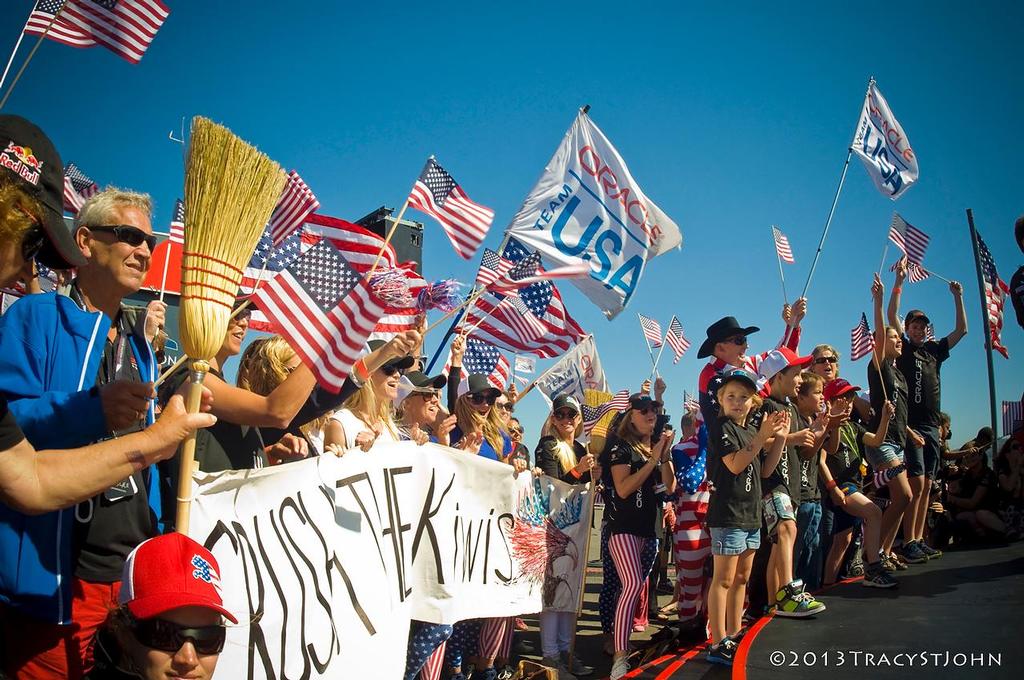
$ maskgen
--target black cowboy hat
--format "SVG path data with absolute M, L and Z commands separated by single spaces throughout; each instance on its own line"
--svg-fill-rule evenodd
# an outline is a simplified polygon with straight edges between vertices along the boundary
M 759 327 L 754 326 L 748 327 L 741 327 L 733 316 L 728 316 L 720 319 L 707 328 L 707 338 L 700 347 L 697 356 L 699 358 L 704 358 L 712 356 L 715 345 L 730 337 L 738 335 L 749 335 L 760 330 Z
M 488 375 L 484 374 L 470 374 L 467 379 L 468 389 L 467 394 L 478 394 L 486 396 L 493 395 L 495 399 L 501 394 L 501 390 L 497 389 L 490 383 Z

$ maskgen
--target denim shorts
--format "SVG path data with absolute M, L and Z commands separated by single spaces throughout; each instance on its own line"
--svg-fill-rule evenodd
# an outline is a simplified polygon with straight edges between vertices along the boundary
M 921 447 L 917 447 L 907 438 L 905 461 L 907 465 L 907 476 L 912 477 L 924 475 L 934 479 L 938 470 L 940 454 L 939 433 L 938 428 L 925 426 L 913 428 L 925 439 L 925 444 Z
M 748 529 L 710 527 L 712 553 L 716 555 L 731 556 L 739 555 L 748 550 L 757 550 L 760 545 L 760 529 Z
M 774 491 L 767 494 L 763 497 L 763 510 L 764 524 L 770 539 L 774 542 L 777 535 L 777 529 L 780 522 L 786 520 L 796 521 L 796 514 L 791 497 L 783 492 Z
M 904 453 L 902 448 L 895 444 L 890 442 L 883 442 L 881 446 L 877 448 L 865 446 L 866 457 L 872 468 L 876 471 L 891 466 L 891 461 L 904 462 Z

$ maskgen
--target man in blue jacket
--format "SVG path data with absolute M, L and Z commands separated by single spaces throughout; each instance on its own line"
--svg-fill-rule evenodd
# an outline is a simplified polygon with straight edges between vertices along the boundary
M 68 296 L 53 293 L 29 296 L 14 304 L 0 320 L 0 391 L 29 442 L 38 449 L 75 447 L 141 430 L 154 421 L 152 404 L 155 358 L 141 328 L 129 326 L 121 309 L 122 298 L 139 290 L 149 266 L 154 239 L 150 222 L 151 204 L 148 196 L 109 188 L 89 199 L 79 212 L 74 240 L 88 263 L 80 268 Z M 158 532 L 159 487 L 154 469 L 144 468 L 97 496 L 71 509 L 31 517 L 0 506 L 0 600 L 3 604 L 4 645 L 9 667 L 13 656 L 21 660 L 15 677 L 47 675 L 77 678 L 90 668 L 93 634 L 117 602 L 121 569 L 129 551 Z

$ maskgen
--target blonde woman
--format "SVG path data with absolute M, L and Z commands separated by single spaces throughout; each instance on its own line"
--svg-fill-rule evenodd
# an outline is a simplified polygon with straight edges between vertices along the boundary
M 551 412 L 541 428 L 542 436 L 535 451 L 536 464 L 547 476 L 557 478 L 570 484 L 586 484 L 592 480 L 591 473 L 594 469 L 595 459 L 577 439 L 582 434 L 583 428 L 580 403 L 572 395 L 560 395 L 554 399 Z M 553 611 L 546 608 L 553 606 L 554 594 L 549 594 L 545 587 L 544 600 L 545 609 L 540 613 L 540 630 L 544 665 L 557 669 L 560 677 L 586 676 L 593 673 L 593 668 L 584 665 L 576 658 L 570 659 L 570 647 L 575 619 L 573 612 Z

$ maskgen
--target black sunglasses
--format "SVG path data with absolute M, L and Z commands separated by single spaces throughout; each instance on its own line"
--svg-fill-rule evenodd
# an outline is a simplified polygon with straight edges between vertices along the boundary
M 439 398 L 439 390 L 435 389 L 430 390 L 418 390 L 411 393 L 426 400 L 430 400 L 434 398 Z
M 834 364 L 838 363 L 838 359 L 832 355 L 827 357 L 820 357 L 815 359 L 814 362 L 815 364 L 820 365 L 827 363 L 831 363 Z
M 478 405 L 485 403 L 492 406 L 496 403 L 497 395 L 489 394 L 470 394 L 469 398 L 472 403 Z
M 192 641 L 197 653 L 203 655 L 219 654 L 222 650 L 226 639 L 226 627 L 219 625 L 200 627 L 188 627 L 158 618 L 137 621 L 131 628 L 133 635 L 143 646 L 170 653 L 177 652 L 187 640 Z
M 498 407 L 510 413 L 514 413 L 514 404 L 510 402 L 506 402 L 506 403 L 498 405 Z
M 577 415 L 576 412 L 569 409 L 561 409 L 553 414 L 556 420 L 569 420 L 573 419 Z
M 46 241 L 46 237 L 45 233 L 41 227 L 37 225 L 30 229 L 23 238 L 21 245 L 22 258 L 27 262 L 33 260 L 41 250 Z
M 119 225 L 91 226 L 85 225 L 90 231 L 99 232 L 113 233 L 118 241 L 125 243 L 134 247 L 138 247 L 145 242 L 149 248 L 150 252 L 154 251 L 156 246 L 157 240 L 156 236 L 149 234 L 138 228 L 130 225 Z
M 400 368 L 394 364 L 385 364 L 378 369 L 385 374 L 384 375 L 389 377 L 393 376 L 397 374 L 404 375 L 406 369 Z
M 661 402 L 646 398 L 636 399 L 630 401 L 630 407 L 634 410 L 639 411 L 642 415 L 646 415 L 651 412 L 656 412 L 664 406 Z
M 743 335 L 739 335 L 724 339 L 726 340 L 721 341 L 724 343 L 731 343 L 737 345 L 742 345 L 747 344 L 747 337 Z

